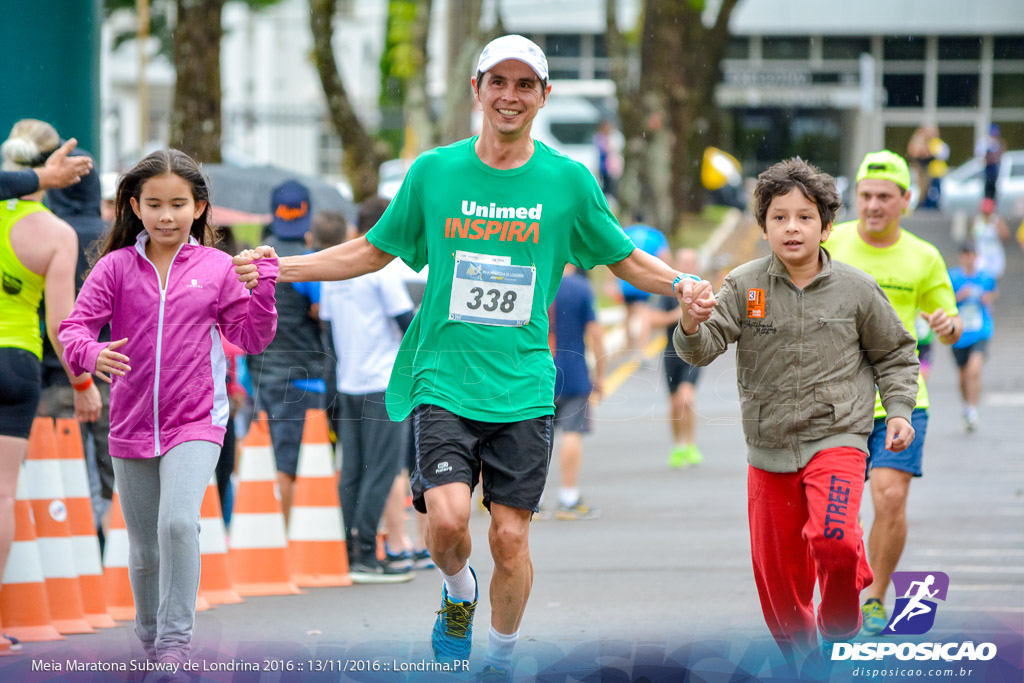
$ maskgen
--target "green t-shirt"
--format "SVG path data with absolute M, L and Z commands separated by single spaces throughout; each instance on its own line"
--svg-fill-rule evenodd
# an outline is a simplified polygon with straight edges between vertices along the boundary
M 824 246 L 835 259 L 857 267 L 871 275 L 882 288 L 907 330 L 916 338 L 915 317 L 921 311 L 931 313 L 942 307 L 950 317 L 957 314 L 956 299 L 943 258 L 936 247 L 901 228 L 898 242 L 881 249 L 867 243 L 858 235 L 857 220 L 835 225 Z M 923 378 L 919 374 L 918 383 L 917 408 L 929 408 L 927 391 Z M 875 417 L 881 417 L 886 414 L 876 396 Z
M 585 268 L 621 261 L 635 249 L 610 210 L 592 174 L 583 166 L 537 141 L 530 161 L 515 170 L 497 170 L 483 163 L 474 152 L 475 137 L 421 154 L 410 169 L 398 193 L 367 238 L 376 247 L 401 258 L 416 271 L 429 265 L 429 275 L 421 308 L 404 336 L 387 390 L 387 408 L 393 420 L 403 419 L 419 404 L 434 404 L 467 418 L 491 422 L 510 422 L 552 414 L 555 372 L 548 342 L 548 311 L 558 288 L 566 262 Z

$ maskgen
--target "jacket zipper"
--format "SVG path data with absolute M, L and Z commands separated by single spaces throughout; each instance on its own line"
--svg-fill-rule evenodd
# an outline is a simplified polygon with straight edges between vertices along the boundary
M 154 269 L 157 279 L 160 296 L 160 304 L 158 316 L 158 323 L 153 394 L 154 440 L 155 456 L 161 456 L 159 410 L 159 391 L 162 350 L 162 342 L 166 294 L 166 288 L 169 284 L 174 261 L 183 245 L 179 246 L 168 267 L 166 282 L 161 287 L 159 271 L 152 261 L 145 257 Z
M 834 318 L 830 319 L 826 318 L 819 318 L 818 321 L 819 326 L 824 326 L 830 323 L 851 323 L 855 322 L 854 318 Z

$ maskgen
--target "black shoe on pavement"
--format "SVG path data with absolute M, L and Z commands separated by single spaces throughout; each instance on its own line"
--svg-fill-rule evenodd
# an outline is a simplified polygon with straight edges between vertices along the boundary
M 351 565 L 349 573 L 354 584 L 373 584 L 400 583 L 412 580 L 414 574 L 409 567 L 399 567 L 384 563 L 375 559 L 358 561 Z

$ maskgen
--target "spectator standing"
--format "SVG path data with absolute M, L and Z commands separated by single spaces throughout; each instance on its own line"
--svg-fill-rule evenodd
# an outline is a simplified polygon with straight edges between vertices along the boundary
M 978 140 L 975 147 L 975 156 L 981 159 L 984 164 L 984 198 L 995 200 L 997 192 L 997 184 L 1002 157 L 1005 150 L 1005 142 L 1002 138 L 999 126 L 991 123 L 987 134 Z
M 603 120 L 598 124 L 598 128 L 593 137 L 593 142 L 598 152 L 599 182 L 602 190 L 606 196 L 614 196 L 618 180 L 622 176 L 624 162 L 622 157 L 623 137 L 610 120 Z
M 379 561 L 377 557 L 377 531 L 386 502 L 407 450 L 408 424 L 404 421 L 392 421 L 387 413 L 385 395 L 402 337 L 412 321 L 413 309 L 399 265 L 393 262 L 381 270 L 348 280 L 323 283 L 320 316 L 331 323 L 337 360 L 337 398 L 339 405 L 339 444 L 341 451 L 340 500 L 349 556 L 350 575 L 354 583 L 374 583 L 408 581 L 413 577 L 409 567 Z M 362 217 L 353 238 L 362 238 L 373 224 Z
M 320 287 L 318 283 L 291 283 L 277 282 L 275 294 L 279 322 L 277 334 L 263 353 L 247 357 L 247 365 L 254 385 L 256 409 L 266 411 L 277 470 L 277 477 L 286 524 L 289 518 L 306 411 L 322 409 L 324 396 L 323 369 L 324 354 L 318 312 Z M 308 189 L 298 181 L 289 180 L 274 188 L 271 205 L 273 216 L 265 241 L 280 255 L 300 255 L 310 252 L 305 236 L 310 229 L 313 209 Z

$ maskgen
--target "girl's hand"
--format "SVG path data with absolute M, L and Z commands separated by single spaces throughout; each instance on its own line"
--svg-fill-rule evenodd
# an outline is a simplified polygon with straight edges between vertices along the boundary
M 81 422 L 94 422 L 99 419 L 100 414 L 102 410 L 102 402 L 101 397 L 95 384 L 90 384 L 89 388 L 82 391 L 74 390 L 74 417 Z
M 100 352 L 96 364 L 96 376 L 109 383 L 112 381 L 112 376 L 124 376 L 126 372 L 132 370 L 128 364 L 129 360 L 127 356 L 115 351 L 127 342 L 129 338 L 124 338 L 120 340 L 110 342 L 104 350 Z
M 262 245 L 253 249 L 245 249 L 233 258 L 233 263 L 240 282 L 244 284 L 247 289 L 251 289 L 255 288 L 258 282 L 258 274 L 257 269 L 253 262 L 262 258 L 276 258 L 277 256 L 273 247 L 266 245 Z

